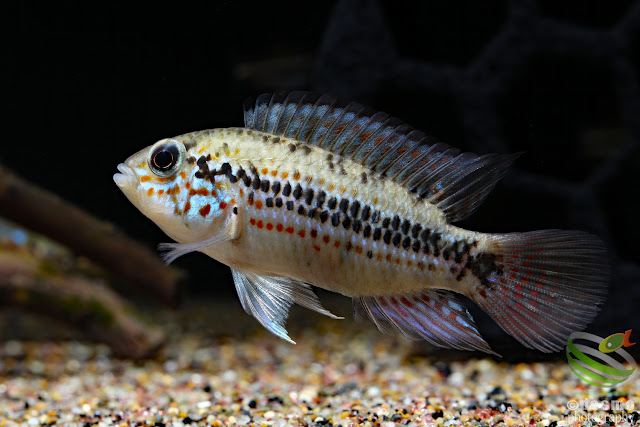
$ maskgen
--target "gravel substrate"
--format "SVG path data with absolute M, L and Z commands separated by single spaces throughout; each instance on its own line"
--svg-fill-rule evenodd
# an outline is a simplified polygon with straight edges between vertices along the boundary
M 488 358 L 457 360 L 441 355 L 419 356 L 413 343 L 401 338 L 384 336 L 367 325 L 355 325 L 348 315 L 344 321 L 327 319 L 300 309 L 289 323 L 291 335 L 298 345 L 291 345 L 257 328 L 235 303 L 208 304 L 189 305 L 179 313 L 155 315 L 152 319 L 166 323 L 172 339 L 155 359 L 138 362 L 114 359 L 105 345 L 64 341 L 30 342 L 11 340 L 0 344 L 0 426 L 77 425 L 121 426 L 136 425 L 170 426 L 203 425 L 298 426 L 302 425 L 381 426 L 524 425 L 528 426 L 603 425 L 596 417 L 609 416 L 610 425 L 637 425 L 640 421 L 640 381 L 637 375 L 613 393 L 604 393 L 594 387 L 585 387 L 571 372 L 566 361 L 527 363 L 507 363 Z M 607 411 L 586 407 L 585 398 L 590 402 L 608 402 L 621 408 Z

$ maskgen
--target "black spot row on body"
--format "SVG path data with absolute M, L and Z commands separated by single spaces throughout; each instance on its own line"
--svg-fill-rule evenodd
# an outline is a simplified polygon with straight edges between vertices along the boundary
M 253 177 L 249 176 L 243 168 L 239 168 L 234 177 L 231 166 L 227 163 L 222 164 L 219 170 L 208 171 L 207 162 L 211 156 L 202 156 L 195 162 L 199 167 L 200 178 L 210 178 L 223 174 L 233 182 L 241 181 L 247 187 L 267 193 L 272 192 L 274 196 L 280 194 L 285 197 L 293 196 L 295 200 L 302 200 L 306 207 L 300 204 L 297 210 L 298 214 L 318 219 L 323 223 L 329 221 L 335 227 L 341 226 L 347 230 L 352 229 L 357 235 L 362 231 L 364 237 L 377 241 L 382 240 L 385 244 L 413 251 L 440 256 L 439 242 L 441 238 L 441 234 L 422 227 L 419 223 L 412 224 L 407 218 L 403 220 L 397 215 L 382 219 L 381 227 L 375 227 L 381 220 L 380 211 L 374 210 L 356 200 L 352 202 L 345 198 L 338 200 L 335 196 L 326 200 L 327 194 L 323 191 L 316 192 L 311 188 L 304 189 L 297 183 L 293 189 L 288 181 L 283 185 L 278 181 L 271 182 L 267 179 L 261 180 L 255 167 L 251 171 Z M 461 244 L 446 246 L 441 255 L 447 260 L 453 258 L 456 263 L 461 263 L 464 255 L 469 253 L 470 246 L 465 241 Z M 470 257 L 463 268 L 470 269 L 480 275 L 486 276 L 486 271 L 495 270 L 486 259 L 473 261 Z M 265 203 L 267 207 L 283 207 L 282 197 L 267 197 Z M 289 212 L 295 210 L 295 201 L 286 199 L 284 205 Z M 322 211 L 325 201 L 327 209 Z

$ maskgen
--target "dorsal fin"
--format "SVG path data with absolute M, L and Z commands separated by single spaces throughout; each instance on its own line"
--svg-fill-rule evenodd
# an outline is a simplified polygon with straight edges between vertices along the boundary
M 245 104 L 244 119 L 246 127 L 293 139 L 322 148 L 355 161 L 372 170 L 391 179 L 442 209 L 450 221 L 460 220 L 468 216 L 477 208 L 518 155 L 487 154 L 479 156 L 472 153 L 465 153 L 439 142 L 399 120 L 381 112 L 376 112 L 358 103 L 342 103 L 336 97 L 306 92 L 281 93 L 260 95 L 254 104 Z

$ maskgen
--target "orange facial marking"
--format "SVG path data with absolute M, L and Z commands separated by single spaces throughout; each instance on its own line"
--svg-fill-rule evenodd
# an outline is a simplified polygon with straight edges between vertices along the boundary
M 189 195 L 191 195 L 192 196 L 197 194 L 196 190 L 194 189 L 190 189 L 189 191 Z
M 257 224 L 256 223 L 256 220 L 253 218 L 250 219 L 250 224 L 253 225 Z
M 233 206 L 234 205 L 236 204 L 236 200 L 235 199 L 231 199 L 230 202 Z
M 261 229 L 262 229 L 264 225 L 263 222 L 264 221 L 259 220 L 257 223 L 257 227 Z
M 282 224 L 279 223 L 278 225 L 277 223 L 276 230 L 279 232 L 283 231 L 283 227 L 284 228 Z
M 206 217 L 206 215 L 208 215 L 211 209 L 211 206 L 208 204 L 204 206 L 199 210 L 200 215 L 204 217 Z
M 222 202 L 218 205 L 221 207 L 219 208 L 223 210 L 227 207 L 227 203 L 226 202 Z
M 300 230 L 298 233 L 299 236 L 303 238 L 305 237 L 305 230 Z
M 259 200 L 255 202 L 255 208 L 257 209 L 261 209 L 262 207 L 262 202 Z
M 190 202 L 187 202 L 185 205 L 184 209 L 184 213 L 186 213 L 190 210 L 191 206 Z
M 186 179 L 187 175 L 185 172 L 180 172 L 180 176 L 184 179 Z
M 267 223 L 266 226 L 267 230 L 272 230 L 273 228 L 273 224 L 269 223 Z
M 294 228 L 292 227 L 287 227 L 285 230 L 287 233 L 292 234 L 294 233 Z
M 147 192 L 147 194 L 149 197 L 153 195 L 154 191 L 154 188 L 149 188 Z
M 142 176 L 140 179 L 141 182 L 146 182 L 151 180 L 151 177 L 149 176 Z
M 198 152 L 198 154 L 202 154 L 204 152 L 205 148 L 204 146 L 200 148 Z
M 240 196 L 243 197 L 244 197 L 244 192 L 242 188 L 240 188 Z
M 186 190 L 187 189 L 190 189 L 190 184 L 188 181 L 185 185 Z
M 203 196 L 207 196 L 209 195 L 209 191 L 207 189 L 203 188 L 197 190 L 197 194 Z M 212 195 L 216 196 L 215 192 L 212 192 Z
M 264 168 L 261 170 L 262 174 L 267 175 L 269 171 L 268 172 L 268 168 Z

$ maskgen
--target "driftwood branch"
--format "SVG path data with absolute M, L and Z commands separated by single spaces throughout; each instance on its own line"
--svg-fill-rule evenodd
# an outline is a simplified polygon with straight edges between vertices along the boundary
M 24 310 L 53 317 L 85 332 L 89 338 L 107 343 L 116 355 L 136 359 L 152 355 L 164 341 L 164 334 L 160 329 L 149 327 L 134 317 L 135 310 L 112 290 L 97 281 L 75 276 L 59 275 L 42 269 L 42 262 L 24 251 L 0 251 L 0 305 Z
M 182 275 L 178 270 L 165 266 L 156 254 L 127 237 L 111 224 L 96 219 L 81 209 L 66 202 L 59 197 L 24 181 L 0 166 L 0 215 L 63 244 L 77 254 L 85 256 L 101 266 L 106 270 L 130 282 L 134 286 L 167 304 L 175 305 L 177 297 L 177 281 Z

